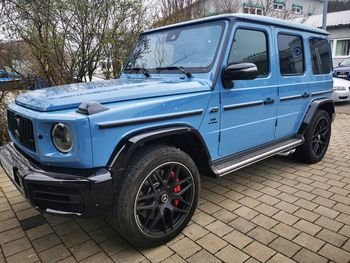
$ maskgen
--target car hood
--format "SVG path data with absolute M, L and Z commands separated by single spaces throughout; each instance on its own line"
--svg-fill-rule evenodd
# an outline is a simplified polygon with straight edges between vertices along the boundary
M 350 87 L 350 81 L 343 79 L 334 77 L 333 80 L 333 86 L 339 86 Z
M 19 95 L 16 99 L 16 104 L 20 105 L 24 107 L 43 112 L 67 109 L 72 108 L 77 108 L 83 102 L 96 101 L 102 103 L 107 103 L 130 100 L 188 93 L 204 91 L 210 90 L 210 85 L 206 80 L 190 79 L 185 80 L 180 78 L 176 80 L 172 79 L 119 79 L 104 81 L 72 84 L 42 89 L 33 91 Z
M 349 71 L 350 69 L 350 67 L 348 66 L 339 66 L 335 68 L 334 67 L 334 71 Z

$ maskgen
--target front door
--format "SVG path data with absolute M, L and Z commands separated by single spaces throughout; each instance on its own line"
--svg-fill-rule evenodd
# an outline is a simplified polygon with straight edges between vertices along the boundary
M 258 68 L 259 76 L 254 80 L 237 80 L 233 81 L 233 89 L 227 89 L 221 87 L 221 118 L 219 155 L 224 156 L 237 153 L 245 150 L 271 142 L 274 138 L 277 110 L 276 101 L 278 97 L 277 79 L 276 79 L 274 58 L 273 54 L 275 54 L 273 42 L 271 38 L 272 33 L 270 27 L 268 26 L 239 22 L 234 25 L 234 36 L 231 47 L 227 56 L 227 64 L 250 62 L 255 64 Z

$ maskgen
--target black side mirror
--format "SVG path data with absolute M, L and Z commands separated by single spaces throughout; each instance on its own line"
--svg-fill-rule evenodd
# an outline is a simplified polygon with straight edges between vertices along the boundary
M 257 78 L 258 74 L 257 66 L 255 64 L 251 63 L 240 63 L 238 64 L 231 64 L 229 65 L 223 70 L 222 75 L 222 79 L 224 86 L 224 88 L 229 89 L 233 87 L 232 80 L 251 80 Z
M 342 64 L 339 62 L 338 65 L 339 66 Z

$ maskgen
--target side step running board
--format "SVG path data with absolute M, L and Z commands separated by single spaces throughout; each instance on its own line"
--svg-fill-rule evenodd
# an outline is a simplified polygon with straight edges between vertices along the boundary
M 212 169 L 216 175 L 220 177 L 227 174 L 247 166 L 280 153 L 282 153 L 292 149 L 304 143 L 304 139 L 299 137 L 300 138 L 294 138 L 265 147 L 250 153 L 244 154 L 234 157 L 233 157 L 226 161 L 219 164 L 213 164 Z

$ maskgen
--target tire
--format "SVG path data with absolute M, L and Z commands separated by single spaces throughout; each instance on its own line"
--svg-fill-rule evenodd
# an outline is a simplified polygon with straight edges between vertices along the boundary
M 190 220 L 196 208 L 198 201 L 200 186 L 200 179 L 198 170 L 192 159 L 184 152 L 174 147 L 162 145 L 145 146 L 132 160 L 124 175 L 124 179 L 120 184 L 115 194 L 111 210 L 112 219 L 116 224 L 120 233 L 133 244 L 139 247 L 151 247 L 166 243 L 178 235 L 186 226 Z
M 296 150 L 295 154 L 295 158 L 299 161 L 305 163 L 311 164 L 316 163 L 322 160 L 328 148 L 330 140 L 331 134 L 331 120 L 329 115 L 326 111 L 322 110 L 318 110 L 315 115 L 309 126 L 306 130 L 304 134 L 305 141 L 303 145 L 299 146 Z

